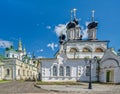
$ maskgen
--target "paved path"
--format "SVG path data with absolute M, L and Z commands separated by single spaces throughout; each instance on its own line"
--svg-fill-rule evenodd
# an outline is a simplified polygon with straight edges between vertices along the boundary
M 97 84 L 93 84 L 92 83 L 93 87 L 92 89 L 88 89 L 88 83 L 82 83 L 82 85 L 39 85 L 39 87 L 41 87 L 43 89 L 56 92 L 59 93 L 64 92 L 62 93 L 76 94 L 120 94 L 120 85 L 111 85 Z
M 37 87 L 33 85 L 36 83 L 32 82 L 12 81 L 13 82 L 4 83 L 0 83 L 0 94 L 120 94 L 120 85 L 105 85 L 97 84 L 93 84 L 93 88 L 92 90 L 86 89 L 88 88 L 88 84 L 87 83 L 83 83 L 80 85 L 40 85 Z M 40 87 L 42 88 L 37 88 Z
M 20 93 L 18 94 L 29 93 L 41 93 L 39 92 L 44 93 L 48 93 L 48 91 L 46 90 L 44 90 L 40 88 L 38 88 L 34 86 L 34 82 L 30 82 L 16 81 L 11 81 L 13 82 L 1 83 L 0 84 L 0 94 L 11 94 L 9 93 L 13 94 Z

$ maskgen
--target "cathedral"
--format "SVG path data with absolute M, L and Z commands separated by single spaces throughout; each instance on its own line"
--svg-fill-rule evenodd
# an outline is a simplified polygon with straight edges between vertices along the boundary
M 73 19 L 71 15 L 71 19 L 68 24 L 67 22 L 66 29 L 66 36 L 65 34 L 61 34 L 59 37 L 60 48 L 59 49 L 56 53 L 55 56 L 55 58 L 45 58 L 39 59 L 40 63 L 40 69 L 39 73 L 42 81 L 62 81 L 83 81 L 88 82 L 91 75 L 91 80 L 95 82 L 105 82 L 120 83 L 120 58 L 114 50 L 114 49 L 108 47 L 109 40 L 100 40 L 96 38 L 97 32 L 98 22 L 94 20 L 94 11 L 92 11 L 92 18 L 91 22 L 87 25 L 87 31 L 88 37 L 87 39 L 83 39 L 82 31 L 78 20 L 76 16 L 76 9 L 73 9 Z
M 5 55 L 3 56 L 0 55 L 0 80 L 32 80 L 39 79 L 42 81 L 51 82 L 76 81 L 82 81 L 87 82 L 91 80 L 94 82 L 115 83 L 120 83 L 120 55 L 114 51 L 114 49 L 108 47 L 109 40 L 100 40 L 97 38 L 97 34 L 98 22 L 94 20 L 94 11 L 92 11 L 92 18 L 91 22 L 87 25 L 87 33 L 88 37 L 87 39 L 83 39 L 83 32 L 79 23 L 79 21 L 77 17 L 76 16 L 76 9 L 71 10 L 71 20 L 67 23 L 66 28 L 66 34 L 62 33 L 59 37 L 59 49 L 55 54 L 55 58 L 40 58 L 36 59 L 35 56 L 31 57 L 26 53 L 26 49 L 25 48 L 23 49 L 21 40 L 19 40 L 17 50 L 12 46 L 8 48 L 5 49 Z
M 32 59 L 31 57 L 27 55 L 25 47 L 24 49 L 23 49 L 21 40 L 19 40 L 18 44 L 18 48 L 16 51 L 13 46 L 10 47 L 5 49 L 5 56 L 0 56 L 0 80 L 35 80 L 37 78 L 38 72 L 38 63 L 36 59 L 33 57 Z

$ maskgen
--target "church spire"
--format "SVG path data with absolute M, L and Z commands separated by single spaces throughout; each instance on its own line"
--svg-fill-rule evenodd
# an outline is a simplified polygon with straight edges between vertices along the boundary
M 70 11 L 71 22 L 73 19 L 73 18 L 76 19 L 76 13 L 77 9 L 75 8 Z
M 94 15 L 95 11 L 93 9 L 92 11 L 92 22 L 94 22 Z
M 22 51 L 22 43 L 20 39 L 19 38 L 18 47 L 18 51 Z
M 24 46 L 23 53 L 24 51 L 24 55 L 26 55 L 26 48 Z
M 76 13 L 77 9 L 75 8 L 73 9 L 74 15 L 74 19 L 76 19 Z
M 76 13 L 77 9 L 75 8 L 71 10 L 71 21 L 66 25 L 67 31 L 66 30 L 67 36 L 67 40 L 71 39 L 70 40 L 80 39 L 80 29 L 79 22 L 76 16 Z
M 92 12 L 92 22 L 89 23 L 87 27 L 89 29 L 87 31 L 88 35 L 88 39 L 91 40 L 96 40 L 96 35 L 98 23 L 95 21 L 94 20 L 94 15 L 95 11 L 93 9 Z

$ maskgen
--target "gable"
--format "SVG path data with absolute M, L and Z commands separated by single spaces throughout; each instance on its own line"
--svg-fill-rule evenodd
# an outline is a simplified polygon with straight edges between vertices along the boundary
M 99 62 L 102 63 L 108 60 L 112 60 L 116 61 L 119 66 L 120 64 L 119 65 L 120 58 L 115 51 L 111 48 L 109 49 L 107 49 L 104 54 L 102 60 Z

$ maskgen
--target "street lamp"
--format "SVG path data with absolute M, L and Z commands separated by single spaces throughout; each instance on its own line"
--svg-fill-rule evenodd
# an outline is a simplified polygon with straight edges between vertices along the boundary
M 85 59 L 86 64 L 88 61 L 90 65 L 89 70 L 90 71 L 89 74 L 89 82 L 88 89 L 92 89 L 92 78 L 91 80 L 92 72 L 91 68 L 92 69 L 91 67 L 92 59 L 86 58 Z M 98 60 L 97 59 L 96 55 L 94 58 L 94 61 Z

